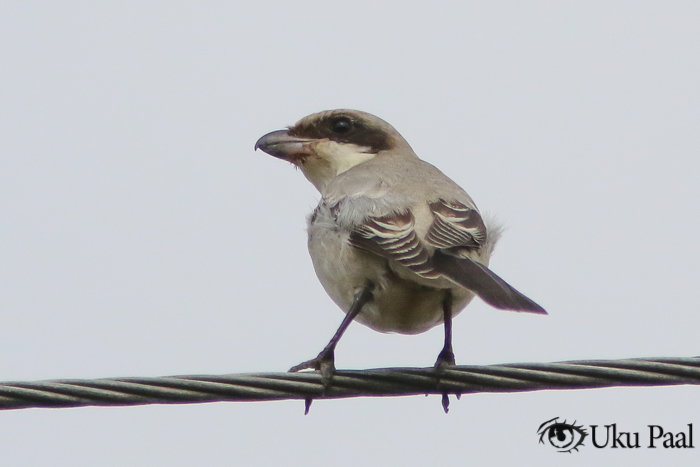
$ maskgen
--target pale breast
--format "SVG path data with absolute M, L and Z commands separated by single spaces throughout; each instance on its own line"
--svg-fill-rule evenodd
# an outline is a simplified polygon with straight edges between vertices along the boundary
M 403 278 L 389 267 L 388 260 L 356 248 L 349 244 L 350 232 L 339 227 L 330 208 L 322 203 L 309 218 L 308 233 L 308 245 L 311 258 L 318 278 L 324 288 L 333 301 L 346 313 L 352 304 L 355 295 L 370 282 L 374 285 L 373 300 L 364 307 L 355 320 L 379 332 L 394 332 L 406 334 L 413 334 L 423 332 L 443 322 L 443 313 L 442 304 L 445 297 L 445 289 L 425 286 Z M 453 315 L 457 314 L 473 299 L 473 293 L 456 286 L 453 290 Z M 448 281 L 438 280 L 441 285 Z

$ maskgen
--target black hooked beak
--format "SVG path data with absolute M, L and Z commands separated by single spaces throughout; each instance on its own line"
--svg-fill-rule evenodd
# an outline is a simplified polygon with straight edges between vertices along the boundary
M 313 140 L 309 139 L 299 138 L 289 135 L 288 130 L 278 130 L 267 134 L 261 137 L 255 144 L 255 150 L 259 149 L 266 153 L 278 158 L 292 162 L 296 161 L 308 153 L 308 151 L 305 145 Z

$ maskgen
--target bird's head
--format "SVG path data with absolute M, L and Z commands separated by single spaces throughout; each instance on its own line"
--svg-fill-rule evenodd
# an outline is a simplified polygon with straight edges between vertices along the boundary
M 341 109 L 321 112 L 307 116 L 286 130 L 279 130 L 266 134 L 257 141 L 255 147 L 273 156 L 290 162 L 302 170 L 304 174 L 320 191 L 328 181 L 354 167 L 383 153 L 399 149 L 408 148 L 408 153 L 413 153 L 404 139 L 390 124 L 371 114 L 355 110 Z

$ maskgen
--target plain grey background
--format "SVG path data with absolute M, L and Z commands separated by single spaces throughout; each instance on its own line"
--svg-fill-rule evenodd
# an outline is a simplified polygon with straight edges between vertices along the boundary
M 357 2 L 1 2 L 0 7 L 0 381 L 279 371 L 317 355 L 343 318 L 317 282 L 305 247 L 305 216 L 318 200 L 314 188 L 289 165 L 252 149 L 258 137 L 320 110 L 345 107 L 371 111 L 394 125 L 424 159 L 438 166 L 471 194 L 482 211 L 494 213 L 508 228 L 492 262 L 492 269 L 550 311 L 547 317 L 496 311 L 477 300 L 454 321 L 456 361 L 477 364 L 699 354 L 698 335 L 700 148 L 700 8 L 696 2 Z M 302 402 L 224 403 L 202 405 L 7 411 L 0 414 L 0 463 L 10 466 L 235 465 L 591 465 L 698 465 L 699 450 L 595 449 L 589 443 L 577 453 L 563 455 L 537 442 L 538 424 L 556 416 L 588 425 L 617 423 L 620 430 L 647 433 L 649 423 L 680 432 L 691 422 L 700 433 L 699 389 L 693 386 L 463 396 L 445 416 L 437 396 L 317 401 L 305 418 Z M 417 336 L 383 335 L 354 323 L 337 349 L 338 367 L 431 366 L 442 344 L 442 327 Z

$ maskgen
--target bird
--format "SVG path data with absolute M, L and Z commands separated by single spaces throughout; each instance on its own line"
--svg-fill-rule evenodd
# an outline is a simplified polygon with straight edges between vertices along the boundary
M 443 323 L 445 333 L 443 346 L 434 365 L 436 369 L 443 370 L 455 364 L 452 340 L 452 321 L 476 296 L 498 309 L 547 315 L 542 307 L 515 289 L 489 269 L 489 259 L 500 234 L 500 228 L 487 225 L 472 199 L 463 189 L 434 166 L 418 157 L 409 144 L 393 126 L 370 113 L 348 109 L 336 109 L 306 116 L 287 129 L 270 132 L 256 142 L 255 149 L 295 165 L 320 193 L 320 201 L 307 220 L 308 248 L 316 274 L 326 292 L 345 314 L 342 323 L 325 348 L 314 358 L 291 368 L 292 372 L 310 369 L 320 371 L 324 384 L 328 384 L 335 371 L 335 348 L 353 320 L 382 333 L 418 334 Z

